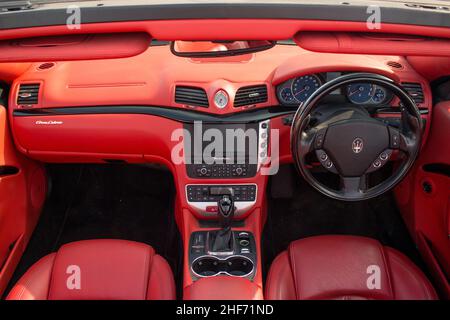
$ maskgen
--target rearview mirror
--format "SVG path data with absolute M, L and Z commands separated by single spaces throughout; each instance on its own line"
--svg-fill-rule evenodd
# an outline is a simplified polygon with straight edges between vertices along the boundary
M 260 40 L 251 40 L 247 41 L 173 41 L 171 44 L 171 50 L 173 54 L 183 57 L 219 57 L 240 55 L 245 54 L 266 50 L 271 48 L 275 45 L 276 41 Z

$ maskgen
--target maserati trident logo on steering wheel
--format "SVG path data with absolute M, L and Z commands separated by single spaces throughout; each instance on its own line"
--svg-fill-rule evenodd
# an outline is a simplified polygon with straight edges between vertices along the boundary
M 360 138 L 355 138 L 352 143 L 352 151 L 356 154 L 360 153 L 363 149 L 363 140 Z

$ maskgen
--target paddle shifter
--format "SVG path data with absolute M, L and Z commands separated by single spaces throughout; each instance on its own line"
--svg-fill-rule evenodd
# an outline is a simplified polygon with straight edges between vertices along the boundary
M 216 232 L 213 237 L 212 250 L 214 252 L 226 252 L 233 251 L 233 234 L 231 229 L 231 225 L 233 220 L 235 208 L 234 207 L 234 202 L 231 195 L 223 195 L 221 199 L 218 202 L 218 215 L 221 229 Z

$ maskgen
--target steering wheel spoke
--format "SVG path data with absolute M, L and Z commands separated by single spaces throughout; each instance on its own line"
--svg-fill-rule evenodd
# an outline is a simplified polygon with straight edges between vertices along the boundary
M 299 152 L 301 156 L 305 156 L 310 153 L 316 150 L 320 150 L 322 148 L 326 132 L 326 128 L 316 129 L 318 128 L 311 128 L 310 130 L 303 132 L 302 131 L 299 148 Z
M 340 179 L 341 186 L 340 187 L 340 191 L 342 195 L 350 199 L 354 198 L 355 199 L 359 198 L 368 188 L 367 183 L 367 175 L 365 174 L 359 177 L 345 177 L 341 176 Z
M 316 156 L 319 161 L 324 168 L 329 171 L 333 173 L 338 174 L 338 172 L 333 162 L 329 157 L 325 151 L 321 149 L 319 149 L 314 152 L 316 152 Z
M 391 126 L 388 127 L 389 130 L 390 136 L 390 148 L 394 150 L 399 150 L 406 153 L 406 154 L 411 155 L 416 151 L 417 145 L 417 139 L 416 139 L 405 134 L 398 129 Z

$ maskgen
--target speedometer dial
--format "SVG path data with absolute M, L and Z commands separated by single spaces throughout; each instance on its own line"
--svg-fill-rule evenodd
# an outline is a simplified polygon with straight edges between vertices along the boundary
M 296 101 L 292 93 L 291 88 L 287 87 L 282 89 L 281 90 L 279 94 L 281 99 L 283 103 L 290 104 L 294 103 Z
M 349 100 L 353 103 L 358 104 L 362 104 L 369 103 L 371 100 L 373 96 L 374 92 L 374 88 L 372 84 L 368 83 L 355 83 L 347 86 L 347 96 Z
M 293 81 L 292 86 L 292 91 L 294 98 L 300 102 L 304 102 L 321 86 L 321 82 L 319 78 L 315 75 L 309 75 L 305 76 L 299 77 Z

